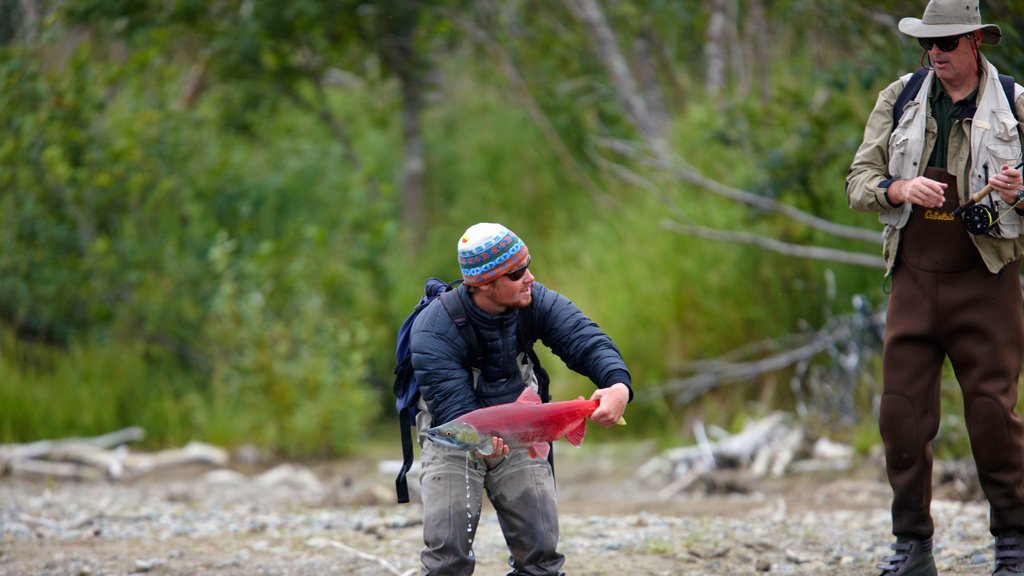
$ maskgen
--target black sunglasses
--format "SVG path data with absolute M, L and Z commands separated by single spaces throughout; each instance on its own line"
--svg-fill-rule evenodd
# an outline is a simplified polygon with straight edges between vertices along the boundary
M 533 257 L 529 257 L 526 263 L 522 266 L 504 275 L 508 278 L 513 281 L 518 281 L 524 276 L 530 265 L 532 258 Z
M 918 38 L 918 43 L 925 51 L 930 51 L 934 45 L 942 52 L 951 52 L 957 49 L 961 37 L 966 35 L 958 35 L 956 36 L 952 36 L 936 38 Z

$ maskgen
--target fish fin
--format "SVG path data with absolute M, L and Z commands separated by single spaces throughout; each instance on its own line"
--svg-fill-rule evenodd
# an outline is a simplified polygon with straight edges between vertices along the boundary
M 493 454 L 494 448 L 492 441 L 489 436 L 485 441 L 480 442 L 477 446 L 477 450 L 476 451 L 485 456 L 489 456 Z
M 586 419 L 581 419 L 579 425 L 566 435 L 566 439 L 574 446 L 580 446 L 583 442 L 586 430 Z
M 516 401 L 518 403 L 541 404 L 542 400 L 537 393 L 532 387 L 527 386 L 523 391 Z
M 537 443 L 530 446 L 529 451 L 529 456 L 532 458 L 537 458 L 546 459 L 550 451 L 550 447 L 549 443 L 545 442 Z
M 620 426 L 624 426 L 628 424 L 624 418 L 625 417 L 620 417 L 616 422 L 615 424 Z

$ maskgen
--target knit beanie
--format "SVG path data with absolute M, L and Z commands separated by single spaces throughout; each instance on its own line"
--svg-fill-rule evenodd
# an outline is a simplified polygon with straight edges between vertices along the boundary
M 465 286 L 477 286 L 486 284 L 526 264 L 529 258 L 529 253 L 527 247 L 518 236 L 501 224 L 493 223 L 478 223 L 467 229 L 458 242 L 458 258 Z

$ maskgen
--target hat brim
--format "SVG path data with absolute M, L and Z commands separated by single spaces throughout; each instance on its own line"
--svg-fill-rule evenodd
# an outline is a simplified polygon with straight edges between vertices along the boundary
M 999 44 L 1001 37 L 1001 30 L 997 25 L 961 24 L 926 24 L 917 18 L 903 18 L 899 23 L 899 31 L 914 38 L 938 38 L 966 34 L 980 29 L 984 31 L 983 43 L 993 45 Z

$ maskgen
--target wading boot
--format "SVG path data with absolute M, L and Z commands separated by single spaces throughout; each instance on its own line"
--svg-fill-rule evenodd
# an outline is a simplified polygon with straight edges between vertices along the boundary
M 995 562 L 993 576 L 1007 576 L 1024 574 L 1024 535 L 1017 532 L 1011 532 L 995 537 Z
M 882 571 L 878 576 L 938 576 L 932 553 L 932 539 L 918 540 L 902 537 L 898 537 L 896 542 L 891 546 L 894 551 L 893 555 L 884 557 L 875 567 Z

